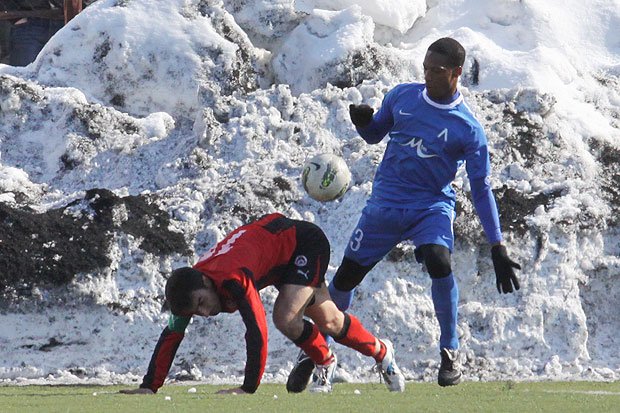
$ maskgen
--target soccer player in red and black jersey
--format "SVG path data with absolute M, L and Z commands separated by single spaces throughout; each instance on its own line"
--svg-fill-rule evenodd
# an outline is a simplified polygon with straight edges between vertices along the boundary
M 310 222 L 290 219 L 275 212 L 236 229 L 209 251 L 191 268 L 181 268 L 174 271 L 166 283 L 165 295 L 172 313 L 168 325 L 163 331 L 156 346 L 147 371 L 139 388 L 120 391 L 129 394 L 154 394 L 163 384 L 191 317 L 195 315 L 207 317 L 222 313 L 239 311 L 246 328 L 245 336 L 247 357 L 244 383 L 239 387 L 223 390 L 218 393 L 254 393 L 259 385 L 265 368 L 267 353 L 267 325 L 265 312 L 258 290 L 273 284 L 279 291 L 273 310 L 273 320 L 276 327 L 315 362 L 310 392 L 331 392 L 331 381 L 336 364 L 336 357 L 325 341 L 323 334 L 332 336 L 337 342 L 374 358 L 390 391 L 404 391 L 404 377 L 395 362 L 393 344 L 388 340 L 380 340 L 365 329 L 357 318 L 350 314 L 341 312 L 331 300 L 324 279 L 330 256 L 329 242 L 321 229 Z M 309 383 L 304 383 L 299 392 Z

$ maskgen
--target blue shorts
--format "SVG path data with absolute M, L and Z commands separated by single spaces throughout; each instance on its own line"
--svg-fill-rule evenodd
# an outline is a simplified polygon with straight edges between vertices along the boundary
M 364 266 L 373 264 L 379 261 L 394 247 L 401 241 L 410 240 L 417 246 L 428 244 L 442 245 L 452 251 L 454 243 L 453 222 L 455 215 L 454 209 L 450 206 L 442 203 L 427 209 L 403 209 L 378 206 L 370 203 L 363 209 L 362 214 L 345 250 L 344 256 Z

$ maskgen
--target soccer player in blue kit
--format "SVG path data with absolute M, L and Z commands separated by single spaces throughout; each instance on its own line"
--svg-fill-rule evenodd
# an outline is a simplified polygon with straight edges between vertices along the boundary
M 489 184 L 490 163 L 485 133 L 456 88 L 465 58 L 465 51 L 461 44 L 452 38 L 442 38 L 429 45 L 423 64 L 425 83 L 400 84 L 387 93 L 377 114 L 369 105 L 350 105 L 351 119 L 361 137 L 369 144 L 377 144 L 388 134 L 390 138 L 374 179 L 372 193 L 346 248 L 343 260 L 329 286 L 330 295 L 341 311 L 350 307 L 354 289 L 371 269 L 395 246 L 404 239 L 415 243 L 417 260 L 424 263 L 432 281 L 431 294 L 440 328 L 439 350 L 442 358 L 437 381 L 440 386 L 457 385 L 462 377 L 456 362 L 459 346 L 456 328 L 457 324 L 458 289 L 451 265 L 451 254 L 454 245 L 453 222 L 455 215 L 455 192 L 451 185 L 459 167 L 464 163 L 471 186 L 473 202 L 491 248 L 497 288 L 500 293 L 510 293 L 520 288 L 514 271 L 519 265 L 508 257 L 502 238 L 496 203 Z M 298 377 L 303 371 L 303 358 L 301 354 L 289 378 L 289 384 L 307 383 L 308 377 Z

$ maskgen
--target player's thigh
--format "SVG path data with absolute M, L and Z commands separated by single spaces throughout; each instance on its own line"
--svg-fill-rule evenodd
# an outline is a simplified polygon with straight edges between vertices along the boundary
M 404 237 L 413 241 L 416 246 L 428 244 L 433 244 L 445 246 L 451 253 L 454 245 L 454 238 L 453 225 L 455 214 L 454 209 L 448 206 L 439 206 L 420 211 L 411 211 L 411 215 L 415 215 L 416 220 L 416 224 L 406 232 Z
M 273 317 L 276 325 L 289 323 L 295 320 L 301 321 L 304 312 L 306 308 L 314 299 L 315 288 L 305 285 L 287 284 L 283 284 L 278 287 L 279 293 L 274 304 Z
M 376 263 L 382 259 L 401 239 L 403 228 L 406 228 L 406 224 L 403 220 L 402 210 L 380 207 L 369 203 L 364 209 L 356 227 L 351 236 L 348 244 L 345 250 L 345 256 L 359 264 L 364 266 Z

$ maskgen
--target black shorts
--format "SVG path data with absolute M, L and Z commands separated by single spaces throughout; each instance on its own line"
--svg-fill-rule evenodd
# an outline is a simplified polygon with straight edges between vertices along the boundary
M 330 259 L 330 245 L 328 240 L 323 231 L 316 225 L 307 221 L 291 220 L 296 230 L 296 241 L 297 245 L 288 264 L 277 269 L 281 272 L 276 287 L 278 287 L 282 284 L 290 284 L 317 287 L 321 285 L 325 280 L 325 275 Z

